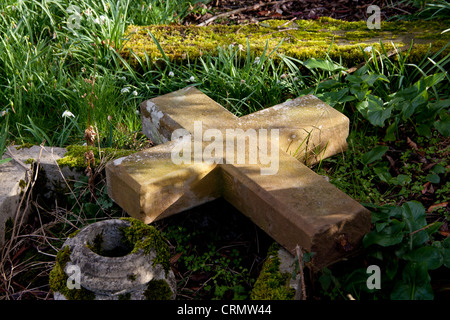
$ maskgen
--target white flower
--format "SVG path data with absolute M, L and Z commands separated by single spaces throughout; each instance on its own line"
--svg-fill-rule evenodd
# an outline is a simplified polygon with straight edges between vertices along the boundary
M 168 75 L 171 77 L 174 77 L 174 72 L 170 71 Z
M 120 78 L 124 81 L 126 81 L 126 77 L 124 76 L 123 76 Z
M 140 115 L 140 111 L 138 110 L 135 111 L 136 115 Z
M 100 24 L 102 25 L 109 19 L 106 16 L 102 15 L 101 14 L 98 18 L 94 19 L 94 21 L 96 24 Z
M 89 9 L 91 8 L 89 8 L 85 10 L 84 13 L 86 16 L 91 16 L 92 14 L 91 10 Z
M 6 115 L 8 113 L 6 112 L 8 111 L 4 110 L 0 112 L 0 117 L 2 117 Z
M 122 95 L 124 93 L 128 93 L 129 92 L 129 88 L 127 87 L 126 87 L 121 90 Z
M 258 64 L 260 62 L 260 58 L 258 57 L 256 57 L 254 61 L 254 64 Z
M 139 95 L 137 94 L 139 93 L 135 90 L 131 93 L 135 96 Z
M 246 82 L 243 78 L 240 82 L 240 85 L 244 84 Z
M 196 81 L 195 80 L 194 76 L 192 76 L 188 79 L 192 82 Z
M 75 117 L 73 113 L 72 114 L 69 110 L 65 110 L 62 115 L 63 118 L 67 118 L 72 117 L 74 118 Z
M 369 53 L 370 52 L 374 49 L 373 48 L 372 46 L 369 46 L 365 48 L 364 51 Z

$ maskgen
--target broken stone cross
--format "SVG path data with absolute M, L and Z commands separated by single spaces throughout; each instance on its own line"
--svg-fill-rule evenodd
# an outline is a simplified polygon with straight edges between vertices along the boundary
M 188 87 L 177 91 L 145 101 L 141 105 L 141 112 L 143 132 L 157 145 L 153 147 L 110 162 L 106 167 L 108 192 L 111 198 L 133 217 L 148 223 L 161 219 L 220 197 L 228 201 L 280 244 L 293 254 L 297 245 L 309 252 L 315 252 L 313 263 L 318 268 L 324 267 L 352 253 L 370 227 L 370 212 L 354 200 L 308 168 L 302 162 L 313 163 L 344 150 L 349 129 L 349 119 L 312 95 L 305 96 L 241 117 L 237 117 L 194 87 Z

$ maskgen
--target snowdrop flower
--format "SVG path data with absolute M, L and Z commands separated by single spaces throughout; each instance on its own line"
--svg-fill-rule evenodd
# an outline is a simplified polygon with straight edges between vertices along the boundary
M 256 57 L 254 61 L 254 64 L 258 64 L 260 62 L 260 58 L 258 57 Z
M 96 24 L 100 24 L 102 25 L 109 19 L 106 16 L 102 15 L 101 14 L 98 18 L 94 19 L 94 21 Z
M 171 77 L 174 77 L 174 72 L 170 71 L 168 75 Z
M 8 111 L 4 110 L 0 112 L 0 117 L 2 117 L 6 115 L 8 113 L 6 112 Z
M 91 10 L 89 9 L 91 8 L 89 8 L 85 10 L 84 13 L 86 16 L 91 16 L 92 14 Z
M 188 79 L 192 82 L 196 81 L 195 80 L 194 76 L 192 76 Z
M 372 46 L 369 46 L 365 48 L 364 51 L 369 53 L 373 50 Z
M 135 111 L 136 115 L 140 115 L 140 111 L 138 110 Z
M 135 90 L 131 93 L 135 96 L 139 95 L 137 94 L 139 93 Z
M 121 90 L 122 95 L 124 93 L 128 93 L 129 92 L 129 88 L 127 87 L 126 87 L 122 89 Z
M 67 118 L 72 117 L 74 118 L 75 117 L 73 113 L 72 114 L 69 110 L 65 110 L 62 115 L 63 118 Z
M 123 76 L 120 78 L 124 81 L 126 81 L 126 77 L 124 76 Z
M 243 78 L 240 82 L 241 85 L 245 83 L 245 80 Z

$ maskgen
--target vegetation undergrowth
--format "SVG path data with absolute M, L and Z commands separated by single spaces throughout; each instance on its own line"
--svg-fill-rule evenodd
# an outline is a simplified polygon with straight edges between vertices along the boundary
M 448 296 L 450 289 L 448 274 L 450 250 L 448 225 L 450 107 L 448 67 L 450 56 L 426 53 L 420 63 L 413 64 L 408 61 L 409 52 L 399 51 L 389 57 L 385 47 L 360 49 L 365 57 L 365 65 L 353 72 L 329 58 L 298 60 L 267 48 L 257 55 L 247 46 L 218 47 L 214 54 L 205 53 L 199 58 L 179 65 L 164 58 L 164 49 L 155 41 L 163 57 L 155 63 L 146 56 L 137 59 L 139 68 L 133 68 L 118 54 L 125 40 L 122 36 L 127 25 L 177 23 L 190 12 L 189 1 L 179 1 L 176 8 L 167 1 L 79 1 L 75 7 L 69 0 L 33 0 L 17 2 L 9 0 L 0 3 L 0 135 L 0 156 L 12 142 L 64 146 L 83 143 L 85 123 L 92 125 L 97 135 L 93 151 L 107 147 L 137 150 L 152 144 L 140 132 L 139 102 L 192 84 L 237 115 L 241 116 L 305 94 L 313 94 L 349 117 L 351 121 L 348 149 L 342 155 L 323 160 L 311 169 L 329 178 L 331 182 L 372 211 L 373 230 L 363 239 L 364 250 L 358 258 L 323 270 L 316 275 L 321 287 L 308 295 L 316 298 L 348 299 L 348 294 L 357 299 L 430 299 Z M 1 255 L 1 296 L 8 299 L 49 299 L 48 276 L 64 238 L 86 224 L 124 214 L 107 195 L 105 179 L 102 173 L 105 162 L 100 160 L 89 175 L 63 187 L 67 203 L 57 203 L 55 208 L 46 207 L 37 199 L 29 197 L 35 219 L 21 225 L 7 224 L 25 237 L 7 238 L 7 245 Z M 182 297 L 192 299 L 247 299 L 262 261 L 257 257 L 248 260 L 249 245 L 237 236 L 230 248 L 218 236 L 196 226 L 187 228 L 179 221 L 171 226 L 159 225 L 171 246 L 171 263 L 176 272 Z M 382 289 L 367 289 L 367 265 L 380 265 L 382 272 Z M 432 18 L 445 13 L 449 2 L 437 1 L 428 4 L 420 14 Z M 263 256 L 267 246 L 257 250 Z

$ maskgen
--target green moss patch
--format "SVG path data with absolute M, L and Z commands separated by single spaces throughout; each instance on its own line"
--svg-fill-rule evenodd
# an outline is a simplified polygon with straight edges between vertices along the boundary
M 170 268 L 170 255 L 168 246 L 164 238 L 156 228 L 148 225 L 136 219 L 130 218 L 122 218 L 122 220 L 130 221 L 131 225 L 122 229 L 124 241 L 132 248 L 131 254 L 143 249 L 144 254 L 149 254 L 151 250 L 156 249 L 156 256 L 153 263 L 154 265 L 161 264 L 166 272 L 166 276 Z
M 263 23 L 240 26 L 231 26 L 215 25 L 207 27 L 186 26 L 129 26 L 124 35 L 129 39 L 121 53 L 124 58 L 128 59 L 132 65 L 137 65 L 137 61 L 131 51 L 145 62 L 145 52 L 152 61 L 162 57 L 161 53 L 150 34 L 151 33 L 159 43 L 168 59 L 174 61 L 183 61 L 188 58 L 192 60 L 202 56 L 206 52 L 212 52 L 219 46 L 227 46 L 231 45 L 240 46 L 245 50 L 248 40 L 254 54 L 260 55 L 264 50 L 267 43 L 269 53 L 281 43 L 278 49 L 278 53 L 303 60 L 310 58 L 324 58 L 329 48 L 329 57 L 337 61 L 342 57 L 343 64 L 349 67 L 353 66 L 363 61 L 364 55 L 360 47 L 364 48 L 370 46 L 379 49 L 381 39 L 387 50 L 393 49 L 392 42 L 398 47 L 410 44 L 413 39 L 417 40 L 413 50 L 425 51 L 432 42 L 432 51 L 437 51 L 450 40 L 450 33 L 441 33 L 450 25 L 450 20 L 427 21 L 424 29 L 424 21 L 414 21 L 382 22 L 381 29 L 368 29 L 364 21 L 356 22 L 347 22 L 324 17 L 318 20 L 296 20 L 295 24 L 280 20 L 267 21 Z M 411 62 L 419 62 L 413 60 L 422 55 L 411 55 Z
M 70 168 L 82 169 L 86 168 L 87 164 L 85 162 L 85 154 L 88 150 L 86 146 L 72 145 L 67 147 L 67 151 L 63 158 L 57 160 L 58 166 L 66 166 Z M 132 150 L 128 150 L 109 148 L 101 148 L 99 152 L 99 148 L 89 147 L 89 150 L 93 152 L 95 159 L 95 166 L 101 163 L 100 158 L 104 159 L 111 160 L 129 155 L 137 151 Z
M 69 300 L 94 300 L 96 295 L 92 292 L 82 287 L 79 289 L 68 289 L 67 284 L 68 277 L 64 271 L 66 265 L 70 260 L 70 256 L 71 252 L 69 246 L 65 246 L 64 248 L 60 250 L 57 254 L 56 263 L 54 267 L 51 271 L 49 275 L 49 281 L 50 289 L 54 292 L 58 292 L 62 294 Z
M 278 257 L 278 252 L 279 248 L 278 244 L 274 243 L 271 246 L 268 251 L 267 257 L 260 274 L 249 297 L 253 300 L 292 300 L 295 294 L 295 290 L 289 287 L 289 281 L 290 275 L 287 273 L 281 273 L 279 269 L 280 265 L 280 260 Z
M 168 284 L 165 280 L 152 280 L 148 283 L 147 288 L 144 292 L 144 296 L 145 296 L 147 300 L 170 300 L 172 296 L 172 292 Z

